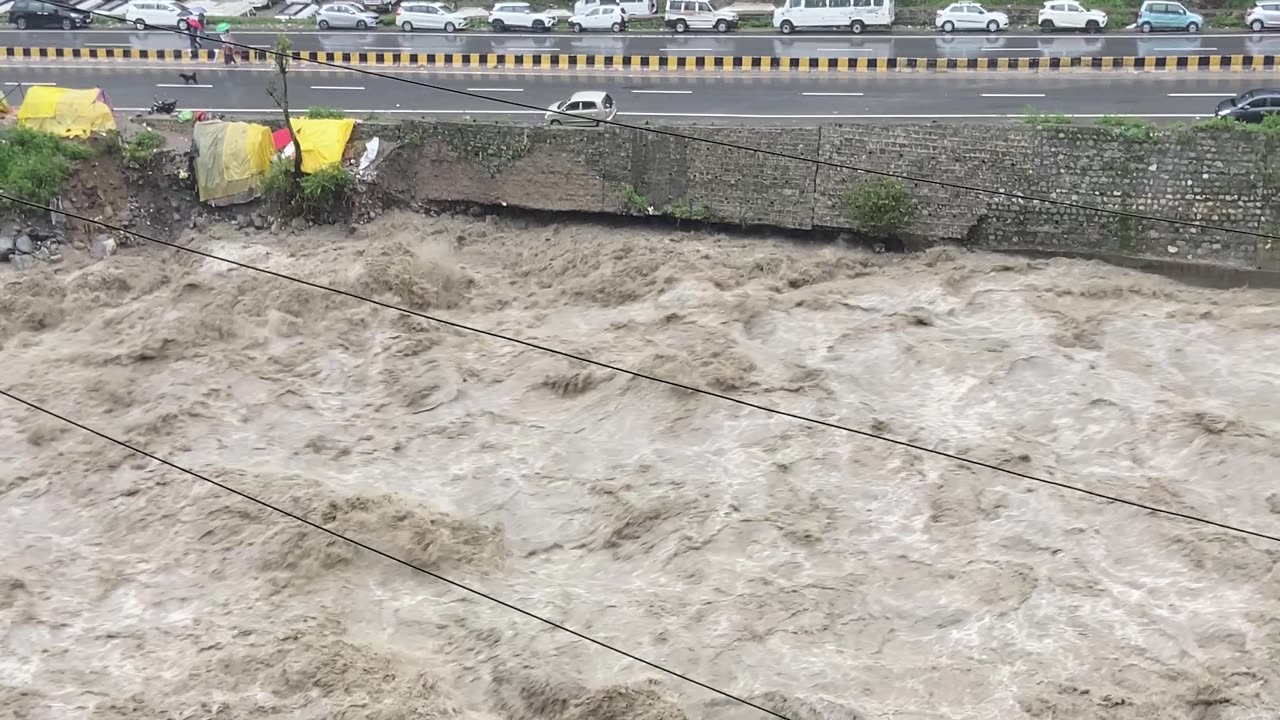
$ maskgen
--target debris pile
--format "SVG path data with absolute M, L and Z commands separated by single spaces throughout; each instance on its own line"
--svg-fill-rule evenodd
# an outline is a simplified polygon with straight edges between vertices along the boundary
M 64 242 L 62 236 L 51 230 L 32 226 L 10 233 L 0 232 L 0 261 L 9 262 L 16 270 L 25 270 L 40 262 L 57 263 L 62 262 L 61 246 Z

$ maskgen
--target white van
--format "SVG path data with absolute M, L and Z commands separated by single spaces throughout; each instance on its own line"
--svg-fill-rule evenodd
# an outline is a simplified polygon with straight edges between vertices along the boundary
M 674 30 L 678 33 L 684 33 L 690 30 L 714 30 L 722 33 L 727 32 L 737 27 L 739 23 L 738 15 L 734 11 L 718 9 L 710 0 L 667 0 L 664 22 L 666 28 Z
M 574 5 L 574 15 L 582 16 L 591 10 L 602 5 L 618 5 L 631 18 L 657 15 L 658 7 L 656 0 L 577 0 Z
M 855 33 L 860 33 L 868 27 L 889 27 L 895 19 L 894 0 L 786 0 L 785 4 L 774 11 L 772 21 L 773 27 L 787 35 L 798 29 L 813 28 L 846 28 Z

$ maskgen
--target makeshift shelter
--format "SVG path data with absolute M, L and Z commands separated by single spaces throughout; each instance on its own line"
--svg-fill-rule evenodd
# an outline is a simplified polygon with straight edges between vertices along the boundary
M 66 137 L 81 138 L 88 137 L 91 133 L 115 130 L 116 126 L 108 98 L 100 89 L 89 89 L 81 90 L 49 86 L 35 86 L 28 88 L 18 113 L 18 125 Z
M 340 163 L 355 123 L 354 119 L 321 119 L 299 118 L 291 121 L 302 151 L 302 169 L 304 173 L 311 174 L 333 164 Z
M 268 171 L 273 153 L 273 148 L 270 129 L 262 125 L 239 122 L 208 121 L 195 123 L 193 135 L 194 169 L 200 200 L 218 206 L 247 202 L 257 197 L 261 180 Z

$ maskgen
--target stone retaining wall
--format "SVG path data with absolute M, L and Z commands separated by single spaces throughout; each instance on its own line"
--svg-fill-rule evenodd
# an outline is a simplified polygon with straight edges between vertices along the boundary
M 379 185 L 396 200 L 469 202 L 549 210 L 613 213 L 636 212 L 639 199 L 659 213 L 738 224 L 800 229 L 857 229 L 841 201 L 850 188 L 875 177 L 826 165 L 765 155 L 731 146 L 762 148 L 803 158 L 1000 191 L 1080 203 L 1129 212 L 1280 234 L 1280 138 L 1231 130 L 1167 131 L 1147 140 L 1128 139 L 1106 128 L 1065 126 L 896 124 L 803 128 L 728 128 L 658 127 L 654 129 L 715 141 L 709 144 L 671 135 L 615 128 L 563 129 L 507 125 L 410 122 L 376 129 L 399 144 L 379 169 Z M 915 247 L 952 242 L 992 250 L 1025 250 L 1199 261 L 1235 267 L 1280 270 L 1280 249 L 1250 236 L 1194 229 L 919 182 L 907 184 L 921 212 L 902 238 Z

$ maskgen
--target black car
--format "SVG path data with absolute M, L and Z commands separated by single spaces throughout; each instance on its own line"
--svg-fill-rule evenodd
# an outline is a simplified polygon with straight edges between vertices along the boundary
M 88 13 L 42 0 L 15 0 L 9 11 L 9 22 L 19 29 L 58 27 L 67 30 L 88 26 L 92 21 L 92 16 Z
M 1217 117 L 1228 118 L 1251 123 L 1261 122 L 1266 117 L 1270 115 L 1280 117 L 1280 89 L 1256 89 L 1248 91 L 1219 103 L 1215 113 Z

